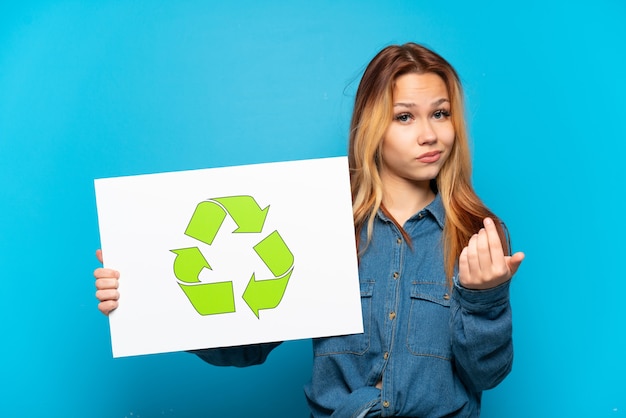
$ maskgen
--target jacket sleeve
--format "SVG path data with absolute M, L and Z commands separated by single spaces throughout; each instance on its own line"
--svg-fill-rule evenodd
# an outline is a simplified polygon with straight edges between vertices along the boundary
M 513 361 L 512 316 L 509 295 L 510 280 L 494 288 L 485 290 L 473 290 L 462 287 L 455 277 L 453 296 L 451 302 L 451 342 L 455 366 L 460 377 L 468 389 L 477 392 L 493 388 L 501 382 L 511 371 Z
M 188 351 L 196 355 L 207 363 L 217 366 L 223 366 L 246 367 L 264 363 L 271 351 L 282 343 L 280 342 L 274 342 L 270 343 L 266 343 L 233 347 L 217 348 Z

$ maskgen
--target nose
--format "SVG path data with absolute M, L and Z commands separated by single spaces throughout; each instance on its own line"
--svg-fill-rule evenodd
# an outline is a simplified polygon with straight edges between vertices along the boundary
M 419 145 L 427 145 L 436 142 L 437 136 L 435 131 L 430 121 L 427 119 L 422 122 L 422 129 L 418 133 L 417 140 Z

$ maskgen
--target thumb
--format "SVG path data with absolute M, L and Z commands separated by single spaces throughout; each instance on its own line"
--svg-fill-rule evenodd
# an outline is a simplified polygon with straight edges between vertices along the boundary
M 518 269 L 525 257 L 525 254 L 522 252 L 518 252 L 512 255 L 513 256 L 506 257 L 506 262 L 510 272 L 511 272 L 511 276 L 512 276 L 516 273 Z
M 97 249 L 99 250 L 96 250 L 96 256 L 100 263 L 104 263 L 103 262 L 102 250 L 101 249 Z

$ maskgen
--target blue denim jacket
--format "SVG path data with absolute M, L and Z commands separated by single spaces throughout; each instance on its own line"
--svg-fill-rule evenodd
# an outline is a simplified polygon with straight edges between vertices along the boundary
M 380 212 L 374 222 L 373 238 L 361 256 L 359 267 L 364 333 L 342 336 L 313 339 L 314 357 L 312 380 L 304 389 L 313 417 L 361 418 L 380 417 L 479 417 L 481 392 L 497 385 L 511 370 L 513 356 L 511 312 L 509 301 L 509 282 L 488 290 L 476 291 L 463 288 L 455 281 L 453 288 L 448 287 L 443 268 L 442 233 L 445 215 L 439 194 L 431 204 L 408 220 L 404 226 L 412 241 L 409 245 L 393 222 Z M 232 364 L 240 366 L 262 362 L 276 343 L 242 348 L 197 351 L 200 357 L 213 364 Z M 382 379 L 382 390 L 374 387 Z M 366 239 L 364 230 L 360 241 L 364 244 Z
M 408 244 L 394 223 L 379 211 L 374 223 L 373 238 L 360 258 L 359 270 L 364 328 L 364 334 L 315 339 L 313 377 L 304 390 L 314 417 L 375 417 L 379 416 L 430 417 L 479 417 L 481 391 L 494 387 L 510 372 L 513 357 L 511 313 L 509 301 L 509 282 L 489 290 L 475 291 L 463 288 L 457 282 L 451 290 L 447 283 L 443 265 L 442 236 L 445 214 L 439 194 L 432 203 L 409 219 L 403 227 L 413 241 Z M 363 231 L 360 242 L 365 243 L 367 233 Z M 382 378 L 382 389 L 374 388 Z

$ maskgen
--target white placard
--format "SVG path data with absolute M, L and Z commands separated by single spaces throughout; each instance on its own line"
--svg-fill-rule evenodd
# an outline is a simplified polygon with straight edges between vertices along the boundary
M 318 159 L 97 179 L 95 185 L 100 234 L 105 266 L 120 271 L 119 290 L 121 295 L 118 309 L 109 315 L 113 356 L 117 357 L 300 339 L 363 332 L 347 157 Z

